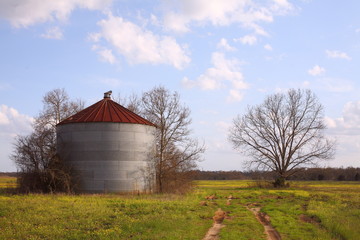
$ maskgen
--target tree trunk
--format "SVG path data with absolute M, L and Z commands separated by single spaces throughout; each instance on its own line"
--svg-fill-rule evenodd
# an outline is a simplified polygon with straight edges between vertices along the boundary
M 278 188 L 282 188 L 286 187 L 286 181 L 285 177 L 282 176 L 278 176 L 275 180 L 273 184 L 274 186 L 274 187 Z
M 163 188 L 162 177 L 160 175 L 159 173 L 157 181 L 158 183 L 158 192 L 161 193 L 163 192 Z

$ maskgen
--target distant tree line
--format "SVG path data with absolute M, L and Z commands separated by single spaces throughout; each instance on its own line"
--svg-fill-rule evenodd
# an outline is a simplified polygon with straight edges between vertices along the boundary
M 346 168 L 310 168 L 306 169 L 302 172 L 299 172 L 291 177 L 290 180 L 327 180 L 348 181 L 360 181 L 360 168 L 357 168 L 350 167 Z
M 17 177 L 18 175 L 18 173 L 16 172 L 0 172 L 0 177 Z
M 330 180 L 333 181 L 360 181 L 360 168 L 347 167 L 349 168 L 305 168 L 288 178 L 287 180 L 314 181 Z M 272 171 L 250 171 L 246 172 L 236 171 L 199 171 L 193 171 L 193 180 L 268 180 L 272 180 L 277 177 L 277 173 Z
M 320 181 L 324 180 L 337 181 L 360 181 L 360 168 L 349 167 L 347 168 L 307 168 L 292 176 L 287 180 L 312 181 Z M 194 170 L 192 171 L 187 171 L 185 174 L 187 179 L 194 180 L 272 180 L 276 177 L 276 173 L 269 171 L 249 171 L 245 172 L 239 171 L 208 171 Z M 21 173 L 13 172 L 0 172 L 0 176 L 18 177 Z

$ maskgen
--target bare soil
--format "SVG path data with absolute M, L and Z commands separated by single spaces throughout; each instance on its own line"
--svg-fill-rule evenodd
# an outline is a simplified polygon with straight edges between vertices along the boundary
M 262 209 L 256 205 L 258 204 L 251 204 L 253 205 L 249 205 L 248 208 L 251 212 L 253 212 L 257 220 L 264 226 L 264 230 L 267 236 L 267 240 L 281 240 L 281 236 L 280 235 L 271 225 L 270 217 L 265 213 L 259 211 Z
M 319 218 L 315 216 L 310 216 L 303 214 L 302 213 L 299 217 L 299 219 L 303 222 L 311 223 L 312 224 L 319 225 L 321 222 Z
M 226 213 L 219 208 L 215 213 L 213 218 L 214 222 L 213 226 L 209 229 L 203 240 L 215 240 L 219 239 L 219 235 L 221 228 L 222 228 L 226 225 L 223 225 L 222 223 L 226 216 Z

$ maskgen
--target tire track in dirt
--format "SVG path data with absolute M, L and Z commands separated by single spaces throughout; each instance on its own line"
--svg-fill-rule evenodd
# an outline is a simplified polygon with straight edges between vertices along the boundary
M 256 206 L 258 205 L 256 204 L 249 204 L 247 207 L 247 209 L 253 213 L 258 221 L 264 226 L 264 230 L 267 236 L 267 240 L 281 240 L 281 237 L 279 233 L 271 226 L 270 222 L 270 218 L 266 213 L 260 212 L 261 208 Z
M 267 236 L 267 240 L 281 240 L 281 236 L 280 235 L 272 226 L 270 222 L 270 218 L 267 214 L 260 211 L 261 209 L 257 203 L 247 204 L 247 209 L 253 213 L 258 221 L 264 226 L 264 231 Z M 214 222 L 212 226 L 208 231 L 205 236 L 202 240 L 218 240 L 220 231 L 226 225 L 222 224 L 223 221 L 226 217 L 226 212 L 224 212 L 220 207 L 215 213 L 213 217 Z M 226 205 L 231 205 L 231 203 L 232 199 L 236 199 L 230 195 L 227 199 Z M 206 206 L 207 206 L 207 202 L 203 201 L 199 205 Z M 216 199 L 216 197 L 212 198 L 211 197 L 211 200 Z M 206 199 L 210 199 L 209 197 L 206 197 Z
M 215 213 L 215 214 L 213 217 L 214 223 L 213 225 L 208 231 L 203 239 L 204 240 L 215 240 L 219 239 L 219 235 L 221 228 L 222 228 L 226 225 L 222 224 L 222 223 L 226 215 L 226 214 L 220 207 Z
M 225 218 L 230 219 L 227 215 L 226 211 L 225 213 L 220 207 L 215 213 L 213 217 L 214 222 L 213 226 L 209 229 L 205 236 L 202 240 L 218 240 L 220 231 L 226 225 L 222 224 L 222 223 Z M 234 199 L 236 199 L 231 195 L 227 197 L 226 205 L 228 206 L 231 205 L 231 201 Z M 217 196 L 215 195 L 211 195 L 204 198 L 211 201 L 217 199 Z M 201 204 L 199 205 L 206 206 L 207 206 L 207 202 L 203 201 L 199 203 Z

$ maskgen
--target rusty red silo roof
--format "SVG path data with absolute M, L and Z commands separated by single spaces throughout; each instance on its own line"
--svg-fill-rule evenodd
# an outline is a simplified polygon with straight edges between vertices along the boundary
M 100 122 L 126 123 L 141 124 L 155 126 L 154 124 L 138 115 L 126 108 L 115 102 L 111 100 L 110 95 L 111 93 L 107 95 L 105 94 L 104 99 L 98 102 L 67 118 L 59 123 L 58 125 L 72 123 Z

